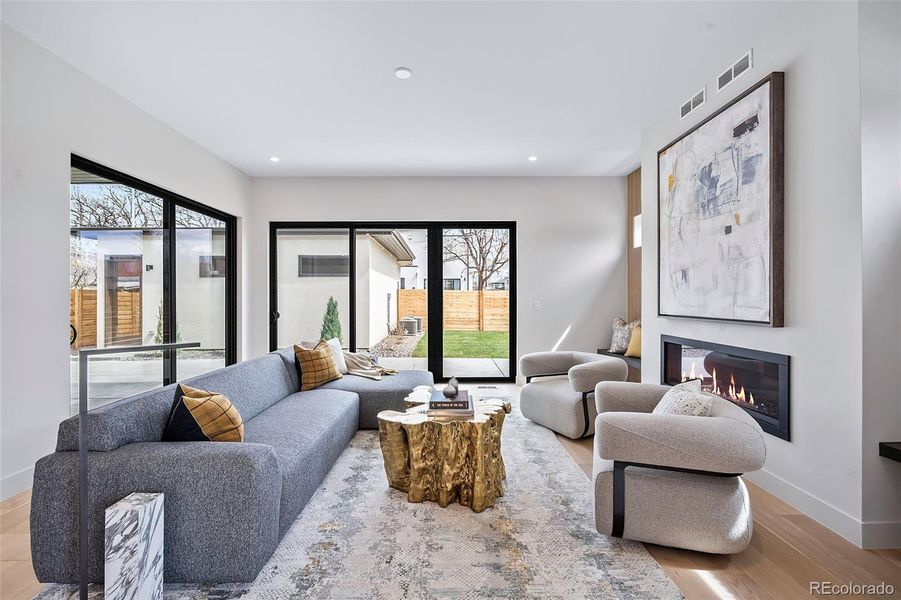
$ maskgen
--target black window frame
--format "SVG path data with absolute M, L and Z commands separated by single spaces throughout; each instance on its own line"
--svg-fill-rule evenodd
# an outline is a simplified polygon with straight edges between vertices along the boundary
M 509 254 L 509 374 L 505 377 L 457 377 L 462 382 L 515 383 L 518 363 L 517 352 L 516 231 L 517 221 L 390 221 L 269 221 L 269 342 L 270 351 L 278 350 L 278 272 L 277 237 L 280 229 L 293 230 L 312 230 L 333 229 L 347 232 L 349 261 L 348 290 L 351 301 L 348 313 L 348 344 L 350 351 L 356 352 L 356 276 L 356 232 L 371 229 L 423 229 L 428 231 L 428 272 L 443 273 L 443 239 L 445 230 L 471 228 L 506 229 L 510 231 Z M 431 289 L 426 286 L 428 278 L 424 278 L 424 288 L 428 290 L 428 315 L 430 333 L 428 343 L 428 367 L 438 381 L 447 381 L 449 377 L 443 373 L 443 286 Z
M 176 206 L 206 215 L 225 223 L 225 256 L 232 259 L 226 261 L 225 346 L 225 366 L 237 363 L 237 218 L 220 210 L 210 207 L 168 190 L 75 154 L 71 154 L 70 166 L 117 183 L 134 188 L 163 200 L 163 289 L 164 343 L 176 342 L 177 336 L 177 303 L 174 262 L 176 254 Z M 163 367 L 163 385 L 168 385 L 177 381 L 177 352 L 169 350 L 164 352 Z
M 442 285 L 442 289 L 445 291 L 462 291 L 462 278 L 443 278 Z M 448 282 L 452 282 L 450 287 L 448 287 Z

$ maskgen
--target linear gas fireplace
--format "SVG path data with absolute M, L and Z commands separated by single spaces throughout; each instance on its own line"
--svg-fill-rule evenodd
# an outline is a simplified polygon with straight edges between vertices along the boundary
M 663 384 L 672 385 L 693 379 L 701 379 L 703 390 L 717 395 L 732 402 L 745 410 L 760 424 L 763 430 L 781 439 L 790 440 L 789 417 L 789 356 L 671 336 L 661 335 L 661 379 Z

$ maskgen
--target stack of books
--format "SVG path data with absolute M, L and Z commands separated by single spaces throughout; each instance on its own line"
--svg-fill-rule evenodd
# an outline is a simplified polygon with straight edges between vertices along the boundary
M 473 401 L 466 390 L 460 390 L 456 396 L 451 398 L 445 397 L 440 389 L 433 391 L 428 404 L 428 415 L 438 417 L 470 417 L 474 415 L 474 405 Z

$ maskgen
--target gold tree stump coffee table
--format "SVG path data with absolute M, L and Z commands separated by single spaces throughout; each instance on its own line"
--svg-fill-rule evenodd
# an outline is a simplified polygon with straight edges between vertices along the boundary
M 505 469 L 501 453 L 501 434 L 505 415 L 511 411 L 511 404 L 498 398 L 477 401 L 474 416 L 465 418 L 428 417 L 421 403 L 407 400 L 407 412 L 383 411 L 378 414 L 380 443 L 387 477 L 390 487 L 407 493 L 408 502 L 435 501 L 443 508 L 456 501 L 476 512 L 481 512 L 494 504 L 496 498 L 504 494 Z

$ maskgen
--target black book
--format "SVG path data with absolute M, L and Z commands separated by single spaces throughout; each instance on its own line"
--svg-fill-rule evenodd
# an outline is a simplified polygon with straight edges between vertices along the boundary
M 445 397 L 440 389 L 433 390 L 433 392 L 428 406 L 429 410 L 439 410 L 443 411 L 447 410 L 464 411 L 472 412 L 473 408 L 469 396 L 468 391 L 464 390 L 460 390 L 456 396 L 452 398 Z

